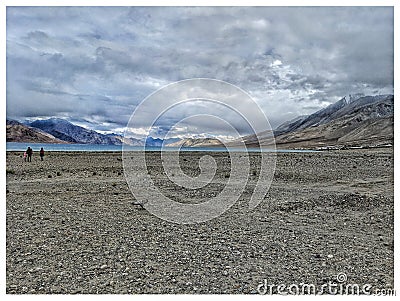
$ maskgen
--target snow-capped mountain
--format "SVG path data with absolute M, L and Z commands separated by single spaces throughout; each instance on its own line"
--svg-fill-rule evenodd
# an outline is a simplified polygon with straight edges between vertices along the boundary
M 273 143 L 274 139 L 277 146 L 286 148 L 297 147 L 311 147 L 329 145 L 353 145 L 366 144 L 393 143 L 394 95 L 363 96 L 357 95 L 350 95 L 308 116 L 300 116 L 284 123 L 273 131 L 267 131 L 258 134 L 259 141 L 256 135 L 251 135 L 241 138 L 249 146 L 258 144 L 267 145 Z M 158 138 L 149 137 L 141 139 L 133 138 L 126 138 L 117 134 L 103 134 L 73 124 L 63 119 L 53 118 L 45 120 L 39 120 L 23 125 L 17 122 L 7 122 L 7 141 L 29 142 L 33 141 L 53 143 L 109 144 L 114 145 L 120 145 L 124 143 L 134 146 L 182 146 L 218 146 L 218 141 L 203 139 L 188 139 L 172 138 L 165 140 Z M 228 144 L 234 146 L 238 141 L 233 141 Z
M 37 120 L 28 124 L 28 126 L 42 132 L 47 133 L 62 141 L 70 143 L 91 144 L 121 145 L 124 143 L 131 146 L 143 146 L 143 145 L 159 147 L 163 145 L 163 140 L 159 138 L 148 137 L 145 139 L 131 138 L 123 137 L 122 135 L 114 134 L 102 134 L 92 130 L 81 127 L 63 119 L 55 118 L 51 118 L 46 120 Z M 180 139 L 172 138 L 165 141 L 169 143 L 175 142 Z
M 355 95 L 350 95 L 308 116 L 300 116 L 281 125 L 273 131 L 268 131 L 258 134 L 259 140 L 256 135 L 251 135 L 241 138 L 248 146 L 267 145 L 275 144 L 278 148 L 291 148 L 295 147 L 306 148 L 320 147 L 336 145 L 349 146 L 376 145 L 393 143 L 393 137 L 394 95 L 365 96 Z
M 363 96 L 359 97 L 360 93 L 355 95 L 351 95 L 344 97 L 338 101 L 308 116 L 300 116 L 279 126 L 274 132 L 276 136 L 282 135 L 283 134 L 321 125 L 326 124 L 341 117 L 351 114 L 355 111 L 363 107 L 371 105 L 375 108 L 376 109 L 370 108 L 370 117 L 384 117 L 393 115 L 393 106 L 384 106 L 378 109 L 378 106 L 373 106 L 373 104 L 376 104 L 384 102 L 393 102 L 393 95 Z
M 109 136 L 101 134 L 93 130 L 86 129 L 80 126 L 75 125 L 63 119 L 55 118 L 44 120 L 37 120 L 29 124 L 29 126 L 40 129 L 52 135 L 57 138 L 71 143 L 94 144 L 122 144 L 119 140 Z

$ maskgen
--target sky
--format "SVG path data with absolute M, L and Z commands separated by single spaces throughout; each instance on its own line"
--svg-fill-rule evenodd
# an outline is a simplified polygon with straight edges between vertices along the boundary
M 168 84 L 189 78 L 214 78 L 235 85 L 250 95 L 263 111 L 273 128 L 300 115 L 310 114 L 350 94 L 362 93 L 366 95 L 393 94 L 393 9 L 389 7 L 157 7 L 7 7 L 7 113 L 7 118 L 22 121 L 56 117 L 105 133 L 123 133 L 129 119 L 135 109 L 147 96 Z M 193 114 L 219 111 L 198 102 L 168 113 L 160 128 L 172 131 L 169 136 L 186 136 L 207 135 L 227 138 L 230 134 L 218 126 L 222 123 L 215 119 L 190 124 L 190 118 L 185 124 L 181 119 Z M 139 123 L 132 132 L 142 135 Z

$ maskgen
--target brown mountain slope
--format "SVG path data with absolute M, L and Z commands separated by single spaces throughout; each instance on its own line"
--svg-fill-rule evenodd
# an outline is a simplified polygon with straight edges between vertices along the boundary
M 16 121 L 11 121 L 7 120 L 6 129 L 6 142 L 20 142 L 43 143 L 68 143 L 58 139 L 51 135 L 47 133 L 42 132 L 38 130 L 24 125 Z
M 313 120 L 306 128 L 298 128 L 285 133 L 281 131 L 275 131 L 275 143 L 278 148 L 314 148 L 330 146 L 340 147 L 347 146 L 375 146 L 385 144 L 393 144 L 393 140 L 394 120 L 393 116 L 394 108 L 394 97 L 390 96 L 363 97 L 349 103 L 345 102 L 341 100 L 335 104 L 313 114 L 309 117 L 300 119 L 300 121 L 307 119 Z M 267 146 L 273 143 L 271 132 L 259 133 L 260 140 L 260 144 Z M 255 135 L 251 135 L 243 138 L 245 142 L 248 146 L 257 146 L 257 140 Z M 318 118 L 320 114 L 327 121 L 329 122 L 320 122 Z M 297 121 L 292 122 L 295 126 Z
M 299 131 L 278 136 L 275 140 L 276 146 L 279 148 L 294 148 L 298 147 L 305 148 L 311 148 L 329 146 L 374 146 L 384 144 L 393 144 L 393 117 L 386 117 L 388 118 L 370 119 L 358 122 L 355 120 L 339 120 L 331 123 L 309 128 Z M 261 141 L 262 145 L 268 145 L 271 141 Z
M 167 145 L 169 147 L 201 147 L 214 146 L 218 146 L 222 145 L 220 141 L 218 139 L 210 138 L 186 138 L 181 140 Z

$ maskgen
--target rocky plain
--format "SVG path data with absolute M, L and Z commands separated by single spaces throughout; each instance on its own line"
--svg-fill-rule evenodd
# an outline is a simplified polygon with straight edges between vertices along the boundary
M 258 294 L 257 288 L 265 279 L 270 283 L 286 285 L 308 283 L 320 286 L 330 281 L 337 281 L 338 273 L 346 273 L 348 283 L 369 284 L 375 289 L 392 289 L 394 278 L 394 209 L 393 148 L 287 153 L 278 153 L 274 179 L 262 203 L 252 211 L 247 208 L 257 178 L 259 155 L 251 152 L 252 171 L 242 179 L 248 182 L 238 201 L 227 211 L 219 217 L 204 223 L 181 225 L 159 219 L 140 206 L 129 189 L 124 176 L 121 153 L 105 152 L 48 152 L 42 162 L 35 153 L 32 162 L 24 162 L 20 152 L 7 152 L 6 200 L 7 204 L 6 236 L 6 289 L 8 294 L 84 294 L 88 293 L 139 294 Z M 186 203 L 209 198 L 219 193 L 229 176 L 230 167 L 228 154 L 223 152 L 207 153 L 215 158 L 218 165 L 217 173 L 211 183 L 202 189 L 190 191 L 176 187 L 164 177 L 158 153 L 148 153 L 151 163 L 149 170 L 161 191 Z M 206 152 L 182 152 L 180 159 L 181 167 L 190 177 L 199 174 L 199 160 Z

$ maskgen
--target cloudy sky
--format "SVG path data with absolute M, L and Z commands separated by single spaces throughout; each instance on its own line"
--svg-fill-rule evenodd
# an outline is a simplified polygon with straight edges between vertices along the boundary
M 106 132 L 122 132 L 135 108 L 146 96 L 167 84 L 189 78 L 213 78 L 229 82 L 249 93 L 262 109 L 273 127 L 298 115 L 309 114 L 349 94 L 393 94 L 393 8 L 371 7 L 316 8 L 244 7 L 79 7 L 29 7 L 7 7 L 7 118 L 22 120 L 53 117 L 64 118 L 89 128 Z M 168 118 L 171 125 L 179 121 L 181 110 L 177 110 L 175 118 Z M 184 112 L 198 112 L 197 106 L 188 106 Z M 209 133 L 218 136 L 218 130 L 215 126 Z

